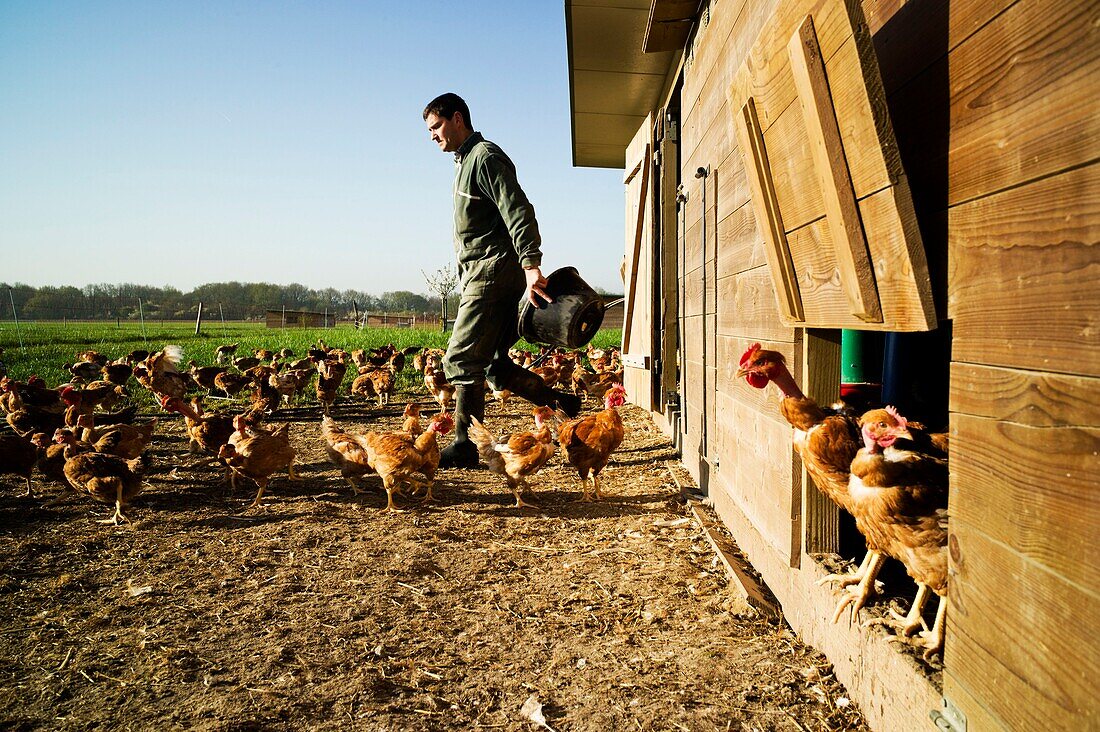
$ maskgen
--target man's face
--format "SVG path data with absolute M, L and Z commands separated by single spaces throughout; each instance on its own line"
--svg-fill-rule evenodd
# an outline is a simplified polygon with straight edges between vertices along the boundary
M 427 125 L 432 141 L 436 143 L 443 152 L 455 152 L 465 140 L 469 133 L 462 118 L 461 113 L 457 112 L 451 118 L 441 117 L 431 112 L 426 119 Z

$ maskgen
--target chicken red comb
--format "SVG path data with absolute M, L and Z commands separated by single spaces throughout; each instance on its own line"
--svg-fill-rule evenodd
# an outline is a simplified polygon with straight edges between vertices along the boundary
M 763 348 L 760 343 L 754 343 L 746 350 L 740 359 L 739 366 L 745 366 L 747 362 L 749 362 L 754 354 Z
M 899 426 L 903 429 L 907 427 L 907 419 L 898 413 L 895 407 L 891 405 L 887 405 L 884 409 L 889 414 L 898 422 Z

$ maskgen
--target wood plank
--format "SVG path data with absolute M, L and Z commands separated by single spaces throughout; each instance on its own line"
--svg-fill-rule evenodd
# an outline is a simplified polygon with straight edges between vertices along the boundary
M 1093 321 L 1100 308 L 1100 246 L 1100 165 L 1095 164 L 959 206 L 949 211 L 949 315 L 954 319 L 953 360 L 966 362 L 1095 376 L 1100 375 L 1100 330 Z
M 1095 37 L 1097 19 L 1095 2 L 1048 3 L 1042 0 L 1020 0 L 950 54 L 950 205 L 962 202 L 1096 159 L 1100 154 L 1100 95 L 1095 94 L 1094 83 L 1100 71 L 1100 46 Z
M 629 276 L 627 282 L 622 341 L 622 353 L 628 352 L 631 345 L 631 334 L 634 318 L 634 309 L 637 291 L 638 273 L 643 240 L 646 238 L 647 230 L 646 222 L 650 220 L 647 209 L 650 164 L 649 157 L 649 144 L 646 143 L 642 157 L 641 170 L 641 178 L 636 184 L 638 189 L 636 196 L 638 202 L 635 211 L 636 222 L 633 240 L 633 248 L 627 259 Z M 631 194 L 629 189 L 635 185 L 633 180 L 628 188 L 628 198 Z M 643 130 L 647 130 L 649 125 L 643 125 Z
M 651 0 L 648 20 L 642 47 L 644 53 L 679 50 L 683 45 L 692 27 L 698 7 L 698 0 Z
M 752 206 L 747 202 L 727 216 L 719 220 L 717 233 L 719 257 L 717 275 L 719 279 L 760 267 L 767 267 L 763 241 L 757 226 Z
M 775 191 L 763 138 L 752 98 L 737 113 L 735 127 L 739 149 L 741 150 L 754 213 L 764 244 L 764 251 L 772 276 L 776 301 L 781 317 L 788 323 L 802 322 L 805 318 L 802 302 L 784 226 Z
M 792 341 L 794 331 L 781 320 L 774 304 L 774 288 L 769 270 L 765 267 L 758 267 L 751 270 L 717 280 L 718 301 L 721 305 L 716 322 L 718 335 L 741 336 L 757 340 Z
M 780 618 L 780 608 L 769 598 L 766 590 L 741 566 L 741 562 L 726 545 L 727 541 L 718 529 L 718 524 L 710 519 L 704 512 L 701 503 L 692 499 L 688 504 L 690 510 L 703 534 L 707 539 L 716 555 L 721 561 L 736 593 L 740 596 L 751 611 L 772 618 Z
M 1026 371 L 955 362 L 951 364 L 950 412 L 958 413 L 1035 427 L 1079 427 L 1100 428 L 1100 399 L 1096 399 L 1100 382 L 1093 378 L 1032 371 Z
M 1100 593 L 1100 564 L 1095 561 L 1093 547 L 1100 522 L 1100 426 L 1033 426 L 956 413 L 952 415 L 950 515 L 978 526 L 990 537 L 1081 587 Z M 1092 379 L 1076 395 L 1080 399 L 1095 400 L 1100 380 Z
M 803 392 L 821 404 L 831 404 L 840 397 L 841 365 L 841 335 L 839 330 L 805 329 L 801 346 L 798 350 L 802 357 L 793 362 L 797 365 L 795 378 L 802 386 Z M 812 553 L 834 553 L 839 551 L 839 508 L 820 491 L 805 468 L 800 466 L 800 496 L 802 504 L 802 523 L 801 532 L 804 551 Z
M 953 516 L 951 527 L 951 578 L 945 665 L 1011 729 L 1078 730 L 1094 729 L 1100 714 L 1100 616 L 1096 612 L 1098 596 L 1068 582 L 986 536 L 976 525 Z
M 995 732 L 1011 732 L 1002 720 L 994 716 L 989 710 L 986 702 L 977 698 L 957 676 L 949 669 L 945 669 L 943 677 L 943 696 L 965 715 L 967 722 L 967 729 L 971 729 Z
M 677 391 L 678 365 L 678 334 L 679 300 L 677 262 L 678 250 L 678 219 L 676 197 L 677 177 L 675 167 L 677 144 L 666 136 L 660 142 L 661 167 L 660 172 L 660 204 L 662 208 L 661 227 L 658 248 L 661 264 L 660 302 L 660 325 L 662 332 L 660 357 L 661 361 L 660 392 L 656 397 L 662 403 L 653 405 L 656 410 L 663 411 L 666 396 Z
M 826 221 L 831 231 L 842 285 L 852 313 L 861 320 L 869 322 L 882 322 L 882 312 L 845 154 L 812 16 L 807 15 L 787 45 L 793 77 L 825 206 Z

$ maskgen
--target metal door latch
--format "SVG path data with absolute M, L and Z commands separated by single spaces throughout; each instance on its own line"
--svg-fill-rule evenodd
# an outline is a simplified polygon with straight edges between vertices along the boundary
M 941 708 L 930 710 L 930 717 L 934 723 L 937 729 L 947 732 L 966 732 L 967 728 L 967 722 L 965 714 L 947 698 L 943 697 L 941 700 Z

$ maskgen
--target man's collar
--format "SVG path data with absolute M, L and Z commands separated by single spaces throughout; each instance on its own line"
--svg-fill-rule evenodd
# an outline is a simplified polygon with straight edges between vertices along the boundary
M 454 154 L 455 162 L 460 164 L 467 153 L 471 150 L 473 146 L 483 140 L 483 137 L 480 132 L 476 132 L 471 133 Z

